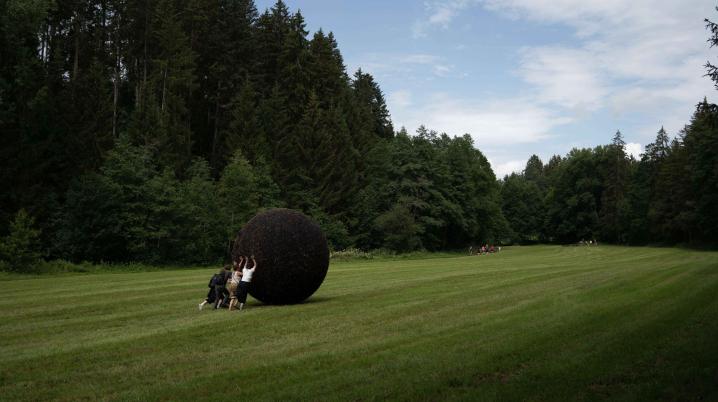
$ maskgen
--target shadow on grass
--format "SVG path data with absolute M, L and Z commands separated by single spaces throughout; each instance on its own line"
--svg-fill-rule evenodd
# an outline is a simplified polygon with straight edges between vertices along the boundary
M 255 299 L 249 300 L 245 305 L 243 310 L 250 309 L 261 309 L 273 307 L 276 308 L 289 307 L 307 305 L 311 305 L 329 302 L 338 299 L 335 297 L 323 297 L 312 297 L 300 303 L 292 304 L 265 304 L 260 301 Z M 218 308 L 216 311 L 228 311 L 227 306 Z M 215 311 L 214 307 L 209 307 L 205 309 Z M 240 311 L 236 307 L 234 311 Z
M 307 305 L 311 305 L 320 303 L 324 303 L 338 299 L 335 297 L 318 296 L 320 297 L 312 297 L 302 302 L 294 304 L 266 304 L 259 301 L 255 299 L 247 303 L 245 308 L 249 307 L 253 308 L 274 307 L 287 307 Z

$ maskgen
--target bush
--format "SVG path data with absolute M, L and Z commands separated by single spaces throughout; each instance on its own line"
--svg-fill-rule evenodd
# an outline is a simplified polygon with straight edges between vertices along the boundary
M 363 259 L 373 259 L 375 255 L 371 252 L 364 251 L 356 248 L 346 248 L 348 249 L 337 251 L 332 251 L 330 254 L 330 260 L 340 260 Z
M 22 208 L 16 215 L 14 220 L 11 222 L 8 235 L 0 240 L 0 269 L 16 272 L 31 272 L 37 270 L 37 266 L 41 261 L 40 246 L 39 239 L 41 231 L 34 228 L 34 219 Z

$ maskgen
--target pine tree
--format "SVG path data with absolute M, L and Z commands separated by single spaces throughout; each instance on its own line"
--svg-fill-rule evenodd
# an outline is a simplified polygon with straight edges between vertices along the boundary
M 710 47 L 718 46 L 718 24 L 715 23 L 706 18 L 705 21 L 706 25 L 706 29 L 710 31 L 711 35 L 708 41 L 710 43 Z M 715 88 L 718 89 L 718 67 L 709 62 L 706 62 L 705 67 L 707 70 L 707 76 L 709 76 L 714 83 Z M 718 7 L 715 9 L 718 10 Z
M 251 161 L 253 161 L 260 157 L 265 157 L 269 155 L 269 146 L 267 142 L 265 133 L 259 119 L 259 106 L 257 100 L 257 96 L 251 83 L 248 81 L 241 89 L 237 96 L 233 99 L 229 119 L 229 127 L 221 132 L 221 138 L 225 139 L 222 149 L 222 153 L 227 160 L 235 153 L 239 151 L 248 156 Z
M 360 118 L 365 119 L 370 118 L 372 122 L 371 130 L 374 135 L 379 138 L 391 138 L 394 134 L 393 128 L 383 94 L 371 75 L 364 73 L 360 69 L 355 73 L 352 88 L 354 89 L 355 107 L 359 108 L 365 114 Z M 372 141 L 371 139 L 357 138 L 358 144 L 357 149 L 363 149 L 362 143 Z
M 180 13 L 175 7 L 172 0 L 159 0 L 154 8 L 152 21 L 151 32 L 156 48 L 151 58 L 150 70 L 147 83 L 143 85 L 143 95 L 133 117 L 133 126 L 131 130 L 136 141 L 155 150 L 162 164 L 180 171 L 190 163 L 192 148 L 192 142 L 187 101 L 191 91 L 196 86 L 194 72 L 195 55 L 191 48 L 189 39 L 183 30 L 179 17 Z
M 313 85 L 312 89 L 320 101 L 322 108 L 327 109 L 338 106 L 343 103 L 346 97 L 346 93 L 349 88 L 348 79 L 342 57 L 337 44 L 331 32 L 326 36 L 321 29 L 314 34 L 309 44 L 309 50 L 311 57 L 311 81 Z
M 684 183 L 690 179 L 691 186 L 690 193 L 691 198 L 684 201 L 683 214 L 695 219 L 695 230 L 691 231 L 689 241 L 698 241 L 709 244 L 718 242 L 718 214 L 714 211 L 718 203 L 718 106 L 710 103 L 705 99 L 698 104 L 689 124 L 685 129 L 684 142 L 687 154 L 691 157 L 682 179 Z
M 603 241 L 624 243 L 626 240 L 625 235 L 628 210 L 628 205 L 625 199 L 629 177 L 629 160 L 625 153 L 625 142 L 619 129 L 615 135 L 610 146 L 606 148 L 605 160 L 601 163 L 605 171 L 600 211 L 601 231 L 601 237 Z
M 258 19 L 256 24 L 257 61 L 258 65 L 255 71 L 258 73 L 258 77 L 259 83 L 258 88 L 265 90 L 264 95 L 268 95 L 279 81 L 281 66 L 280 59 L 285 46 L 285 42 L 290 30 L 290 20 L 291 14 L 285 3 L 281 0 L 278 0 L 270 10 L 266 10 Z
M 659 161 L 667 156 L 670 145 L 670 140 L 664 128 L 662 126 L 657 135 L 656 140 L 652 143 L 646 145 L 645 150 L 645 154 L 648 159 L 652 161 Z
M 36 228 L 34 218 L 27 213 L 24 209 L 18 211 L 10 225 L 8 235 L 0 239 L 0 270 L 6 269 L 10 271 L 19 272 L 31 272 L 37 270 L 37 266 L 41 260 L 40 245 L 39 240 L 41 231 Z

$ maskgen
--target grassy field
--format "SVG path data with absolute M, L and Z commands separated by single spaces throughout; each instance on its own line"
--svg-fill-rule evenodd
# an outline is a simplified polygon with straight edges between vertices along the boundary
M 718 400 L 718 253 L 652 248 L 534 246 L 509 248 L 496 255 L 475 257 L 461 256 L 407 260 L 370 260 L 333 263 L 322 287 L 307 303 L 293 306 L 263 306 L 252 300 L 246 312 L 198 311 L 197 306 L 204 296 L 211 269 L 137 273 L 120 273 L 30 278 L 5 277 L 0 283 L 0 399 L 121 400 L 517 400 Z

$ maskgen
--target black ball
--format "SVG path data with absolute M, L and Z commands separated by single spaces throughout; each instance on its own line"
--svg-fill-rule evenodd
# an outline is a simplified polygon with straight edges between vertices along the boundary
M 289 304 L 298 303 L 308 298 L 320 287 L 327 273 L 329 264 L 329 251 L 325 235 L 317 224 L 301 213 L 293 210 L 285 209 L 270 209 L 255 216 L 242 228 L 233 245 L 232 254 L 234 261 L 239 261 L 240 256 L 254 256 L 257 264 L 249 289 L 249 294 L 266 304 Z

